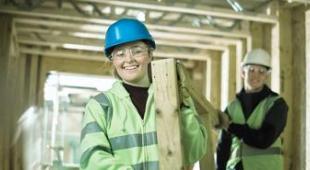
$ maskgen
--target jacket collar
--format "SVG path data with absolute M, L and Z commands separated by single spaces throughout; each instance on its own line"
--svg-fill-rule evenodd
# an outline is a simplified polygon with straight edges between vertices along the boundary
M 111 93 L 112 93 L 120 98 L 123 98 L 130 97 L 129 94 L 125 88 L 122 84 L 123 82 L 121 80 L 117 80 L 112 86 Z M 153 88 L 153 84 L 150 84 L 149 89 L 148 87 L 148 92 L 149 96 L 153 95 L 154 91 Z

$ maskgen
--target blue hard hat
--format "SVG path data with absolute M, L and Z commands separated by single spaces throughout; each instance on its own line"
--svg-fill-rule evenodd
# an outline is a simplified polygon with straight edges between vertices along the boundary
M 109 57 L 112 52 L 114 47 L 127 43 L 142 40 L 147 42 L 151 47 L 155 49 L 156 47 L 155 42 L 145 25 L 141 22 L 136 19 L 134 19 L 124 18 L 117 21 L 110 25 L 106 33 L 105 40 L 105 47 L 104 51 L 107 57 Z

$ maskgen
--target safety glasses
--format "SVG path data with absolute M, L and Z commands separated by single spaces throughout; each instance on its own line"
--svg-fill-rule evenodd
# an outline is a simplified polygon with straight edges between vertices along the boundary
M 139 57 L 143 55 L 148 51 L 148 47 L 139 45 L 136 45 L 138 46 L 134 46 L 125 48 L 118 48 L 114 49 L 111 55 L 112 57 L 112 59 L 124 59 L 126 56 L 126 54 L 130 54 L 130 56 L 135 57 Z
M 249 73 L 257 73 L 261 75 L 264 75 L 269 73 L 271 71 L 265 67 L 261 66 L 252 65 L 248 65 L 244 67 L 244 70 Z

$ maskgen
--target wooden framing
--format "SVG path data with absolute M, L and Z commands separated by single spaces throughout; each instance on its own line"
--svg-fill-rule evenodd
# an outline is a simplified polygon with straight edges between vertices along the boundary
M 43 104 L 43 95 L 44 85 L 46 80 L 47 74 L 51 71 L 70 72 L 86 74 L 107 75 L 111 75 L 111 63 L 104 61 L 81 60 L 75 59 L 74 60 L 66 58 L 52 57 L 46 57 L 42 56 L 42 57 L 39 64 L 40 64 L 40 70 L 39 87 L 37 92 L 38 96 L 39 105 L 42 106 Z
M 203 54 L 201 55 L 197 54 L 193 55 L 189 53 L 183 54 L 175 52 L 155 51 L 155 57 L 176 58 L 197 60 L 207 62 L 208 66 L 208 78 L 217 75 L 222 75 L 220 80 L 223 91 L 213 94 L 213 90 L 215 86 L 221 86 L 212 81 L 208 86 L 207 95 L 210 98 L 215 98 L 221 96 L 222 100 L 216 100 L 216 106 L 221 106 L 222 110 L 234 94 L 241 86 L 242 82 L 236 75 L 234 70 L 239 70 L 238 64 L 245 52 L 252 48 L 251 46 L 258 47 L 256 46 L 264 47 L 260 44 L 266 44 L 270 47 L 273 57 L 272 62 L 273 67 L 271 85 L 273 90 L 281 93 L 292 107 L 293 86 L 292 69 L 290 65 L 292 58 L 292 52 L 291 45 L 287 42 L 291 42 L 291 25 L 289 12 L 282 9 L 279 22 L 276 17 L 264 15 L 249 15 L 246 13 L 232 13 L 231 11 L 219 10 L 201 10 L 176 7 L 157 6 L 145 4 L 139 5 L 133 2 L 110 1 L 88 0 L 81 0 L 81 2 L 92 2 L 118 6 L 121 2 L 122 6 L 144 8 L 155 11 L 159 9 L 163 11 L 200 15 L 210 15 L 232 19 L 238 19 L 251 21 L 255 24 L 267 24 L 272 26 L 271 39 L 271 43 L 264 39 L 253 38 L 250 34 L 236 31 L 231 32 L 227 32 L 215 30 L 208 30 L 180 27 L 176 27 L 157 25 L 148 25 L 149 28 L 154 31 L 156 38 L 159 38 L 158 43 L 160 45 L 180 47 L 199 48 L 203 50 L 212 50 L 217 56 L 222 54 L 222 56 L 215 58 Z M 98 46 L 98 50 L 93 53 L 93 55 L 86 58 L 84 54 L 79 51 L 73 51 L 47 49 L 39 48 L 42 47 L 62 46 L 64 44 L 49 41 L 45 43 L 41 42 L 37 44 L 31 40 L 19 39 L 20 44 L 19 52 L 24 58 L 17 62 L 25 62 L 30 58 L 30 81 L 25 83 L 32 83 L 29 87 L 29 95 L 34 94 L 38 87 L 34 82 L 40 72 L 40 79 L 39 88 L 41 91 L 45 81 L 46 73 L 52 69 L 64 71 L 79 71 L 84 73 L 85 70 L 77 70 L 78 65 L 84 62 L 87 63 L 95 62 L 106 63 L 107 60 L 101 54 L 96 52 L 102 51 L 102 46 Z M 50 24 L 56 27 L 60 27 L 65 31 L 61 25 L 65 23 L 68 28 L 73 28 L 77 26 L 89 26 L 91 27 L 78 28 L 82 31 L 88 31 L 90 37 L 94 38 L 99 35 L 100 41 L 104 37 L 99 33 L 104 33 L 107 25 L 111 24 L 114 21 L 95 18 L 91 19 L 85 17 L 75 16 L 66 16 L 65 13 L 57 14 L 47 10 L 35 10 L 31 12 L 19 11 L 12 8 L 6 8 L 0 7 L 0 12 L 27 16 L 28 17 L 45 17 L 51 19 L 59 19 L 59 21 L 44 21 L 36 19 L 24 19 L 16 20 L 18 24 L 31 23 L 36 26 L 41 24 L 49 25 Z M 285 149 L 287 168 L 292 161 L 291 157 L 293 150 L 291 139 L 293 131 L 292 117 L 290 117 L 285 135 Z M 306 135 L 306 147 L 305 151 L 309 154 L 310 147 L 309 136 Z M 70 65 L 69 60 L 75 60 L 76 64 L 67 68 L 58 65 L 63 64 Z M 309 45 L 307 50 L 307 69 L 306 73 L 310 73 L 309 66 Z M 34 30 L 18 29 L 16 30 L 21 33 Z M 310 128 L 309 121 L 309 116 L 303 120 L 308 121 L 306 130 Z M 307 86 L 309 90 L 310 79 L 309 75 L 307 75 Z M 310 103 L 307 99 L 307 114 L 310 109 Z M 172 41 L 163 39 L 166 37 L 172 38 L 178 36 Z M 19 81 L 24 81 L 22 75 L 17 75 Z M 262 35 L 265 30 L 258 30 L 258 34 Z M 33 48 L 25 47 L 30 44 L 37 46 Z M 28 96 L 28 100 L 34 101 L 37 99 Z M 77 22 L 73 24 L 67 24 L 66 21 Z M 179 41 L 184 39 L 189 42 L 184 43 Z M 22 93 L 22 89 L 18 89 L 17 93 Z M 213 69 L 216 64 L 218 69 L 214 71 Z M 188 36 L 180 36 L 183 34 L 192 34 Z M 96 72 L 102 72 L 99 68 Z M 306 41 L 309 42 L 309 35 Z M 308 97 L 310 93 L 306 91 Z M 307 12 L 308 19 L 310 14 Z M 220 37 L 211 37 L 215 35 Z M 222 70 L 219 69 L 222 64 Z M 10 74 L 19 74 L 10 72 Z M 42 91 L 39 94 L 43 96 Z M 43 30 L 37 29 L 38 32 Z M 21 70 L 26 68 L 21 67 Z M 215 90 L 220 91 L 220 89 Z
M 182 150 L 180 126 L 181 119 L 179 115 L 179 107 L 180 103 L 179 98 L 175 60 L 173 59 L 166 59 L 164 60 L 158 60 L 152 62 L 152 76 L 154 88 L 155 89 L 154 94 L 154 98 L 156 107 L 157 137 L 158 137 L 159 155 L 160 169 L 165 169 L 178 170 L 182 169 L 183 163 L 183 154 Z
M 189 14 L 196 15 L 211 16 L 224 18 L 233 19 L 238 19 L 254 21 L 258 22 L 275 23 L 277 19 L 275 17 L 262 14 L 252 13 L 237 13 L 233 11 L 229 10 L 212 8 L 197 9 L 193 9 L 181 7 L 171 7 L 160 5 L 150 4 L 146 4 L 131 2 L 127 2 L 111 0 L 102 1 L 98 0 L 79 0 L 82 2 L 91 2 L 105 4 L 119 6 L 125 7 L 129 7 L 141 9 L 145 9 L 157 11 L 170 12 Z

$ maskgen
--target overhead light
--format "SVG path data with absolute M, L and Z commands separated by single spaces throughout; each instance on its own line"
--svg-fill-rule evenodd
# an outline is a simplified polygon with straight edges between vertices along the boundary
M 234 10 L 234 11 L 238 12 L 242 12 L 244 10 L 242 6 L 235 0 L 226 0 Z
M 200 19 L 196 18 L 192 20 L 192 26 L 196 27 L 200 27 L 201 26 Z
M 74 44 L 63 44 L 63 47 L 67 49 L 74 49 L 81 50 L 96 51 L 103 51 L 104 48 L 103 47 L 95 46 L 86 45 Z

